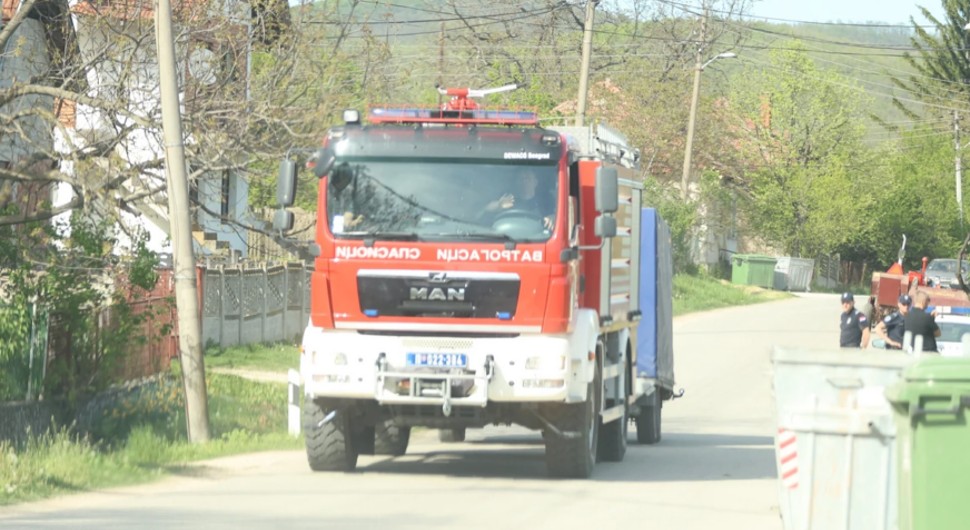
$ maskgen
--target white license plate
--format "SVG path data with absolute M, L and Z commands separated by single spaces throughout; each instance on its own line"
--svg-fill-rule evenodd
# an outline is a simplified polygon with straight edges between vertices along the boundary
M 406 365 L 411 366 L 443 367 L 450 368 L 463 368 L 467 366 L 467 355 L 459 353 L 412 353 L 408 352 L 406 359 Z

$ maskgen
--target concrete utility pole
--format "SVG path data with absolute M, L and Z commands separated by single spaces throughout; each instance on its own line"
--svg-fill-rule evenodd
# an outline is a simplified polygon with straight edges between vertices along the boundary
M 160 79 L 161 105 L 167 181 L 168 210 L 173 252 L 174 277 L 179 334 L 179 349 L 185 393 L 188 438 L 191 443 L 207 442 L 210 438 L 204 366 L 194 257 L 193 253 L 186 172 L 175 62 L 175 49 L 170 0 L 157 0 L 155 7 L 156 39 Z
M 959 117 L 958 111 L 953 110 L 954 128 L 955 162 L 955 192 L 961 231 L 964 229 L 964 218 L 962 194 L 962 148 L 960 136 Z
M 585 119 L 588 85 L 589 71 L 591 58 L 592 32 L 596 4 L 599 0 L 587 0 L 584 27 L 584 32 L 582 48 L 582 59 L 577 102 L 577 109 L 575 121 L 577 126 L 583 126 Z
M 700 41 L 697 46 L 695 61 L 692 96 L 690 108 L 684 160 L 682 178 L 681 196 L 683 201 L 687 201 L 689 195 L 688 190 L 691 167 L 692 148 L 697 110 L 699 98 L 700 78 L 703 67 L 702 62 L 702 55 L 706 39 L 707 17 L 706 11 L 701 26 Z

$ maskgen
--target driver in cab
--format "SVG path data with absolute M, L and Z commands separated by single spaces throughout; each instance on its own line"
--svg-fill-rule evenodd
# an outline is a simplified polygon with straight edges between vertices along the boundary
M 532 214 L 541 219 L 545 229 L 551 230 L 553 226 L 553 216 L 548 214 L 550 210 L 537 194 L 539 179 L 532 170 L 523 170 L 518 175 L 514 192 L 506 193 L 485 205 L 483 216 L 489 219 L 493 219 L 505 212 L 520 211 Z

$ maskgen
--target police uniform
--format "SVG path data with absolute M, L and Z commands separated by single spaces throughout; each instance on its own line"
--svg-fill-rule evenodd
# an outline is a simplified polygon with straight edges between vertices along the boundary
M 885 329 L 886 335 L 890 341 L 900 344 L 902 344 L 905 333 L 905 317 L 902 311 L 902 306 L 908 310 L 912 304 L 912 300 L 910 296 L 906 294 L 901 294 L 898 300 L 900 310 L 884 317 L 882 321 Z M 887 343 L 886 348 L 898 350 L 902 348 L 891 345 Z
M 905 333 L 905 319 L 901 312 L 895 312 L 889 315 L 888 315 L 883 318 L 883 323 L 885 327 L 886 334 L 891 341 L 901 344 Z M 889 349 L 902 349 L 887 343 L 886 348 Z
M 852 307 L 849 311 L 841 313 L 840 322 L 840 347 L 847 348 L 860 348 L 863 336 L 863 331 L 868 329 L 869 323 L 867 316 L 862 312 Z M 843 303 L 847 303 L 854 302 L 854 298 L 851 293 L 844 293 L 841 299 Z

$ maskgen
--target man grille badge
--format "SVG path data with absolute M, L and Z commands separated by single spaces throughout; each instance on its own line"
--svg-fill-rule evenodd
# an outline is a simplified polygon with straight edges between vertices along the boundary
M 443 272 L 430 272 L 428 278 L 429 282 L 436 283 L 443 283 L 447 282 L 447 273 Z

